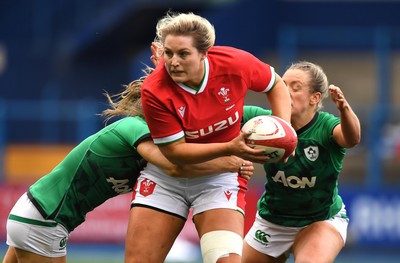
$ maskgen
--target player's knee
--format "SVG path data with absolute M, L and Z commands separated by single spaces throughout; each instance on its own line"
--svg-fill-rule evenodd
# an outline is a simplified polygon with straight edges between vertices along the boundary
M 242 256 L 243 238 L 238 234 L 230 231 L 222 230 L 217 231 L 212 231 L 205 234 L 201 237 L 200 242 L 203 259 L 203 263 L 215 263 L 218 259 L 224 257 L 228 257 L 232 253 Z

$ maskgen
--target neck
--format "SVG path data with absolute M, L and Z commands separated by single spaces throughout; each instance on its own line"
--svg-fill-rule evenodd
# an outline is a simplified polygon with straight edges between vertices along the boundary
M 196 77 L 195 77 L 186 83 L 184 83 L 185 85 L 196 88 L 200 87 L 201 84 L 204 78 L 205 74 L 205 60 L 204 62 L 200 64 L 200 68 L 199 69 L 198 74 L 196 74 Z
M 291 118 L 291 122 L 292 126 L 296 131 L 300 129 L 309 123 L 313 118 L 316 112 L 317 111 L 310 111 L 308 112 L 304 112 L 300 114 L 292 114 Z

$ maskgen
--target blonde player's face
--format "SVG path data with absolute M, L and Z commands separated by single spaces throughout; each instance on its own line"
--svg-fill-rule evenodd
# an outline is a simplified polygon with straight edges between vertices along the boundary
M 312 97 L 313 95 L 310 90 L 309 81 L 309 76 L 304 71 L 297 69 L 289 69 L 283 74 L 282 78 L 289 90 L 292 102 L 292 118 L 298 116 L 302 116 L 306 112 L 314 108 L 312 105 Z
M 165 37 L 164 48 L 164 58 L 170 75 L 173 80 L 178 83 L 183 83 L 189 86 L 194 87 L 198 87 L 203 79 L 204 71 L 204 61 L 206 54 L 200 53 L 197 48 L 193 46 L 193 36 L 173 35 L 169 35 Z

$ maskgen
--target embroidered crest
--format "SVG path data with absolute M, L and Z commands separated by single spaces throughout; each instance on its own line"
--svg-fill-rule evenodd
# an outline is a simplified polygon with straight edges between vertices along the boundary
M 222 87 L 218 93 L 219 96 L 220 94 L 223 98 L 223 102 L 226 103 L 230 101 L 230 98 L 227 96 L 229 96 L 228 94 L 230 90 L 229 88 Z
M 145 179 L 141 182 L 140 187 L 140 191 L 139 189 L 140 194 L 146 197 L 147 196 L 152 194 L 156 185 L 156 183 L 149 179 Z
M 306 156 L 310 161 L 314 161 L 318 158 L 319 154 L 319 150 L 318 146 L 310 146 L 306 148 L 304 148 L 305 157 Z

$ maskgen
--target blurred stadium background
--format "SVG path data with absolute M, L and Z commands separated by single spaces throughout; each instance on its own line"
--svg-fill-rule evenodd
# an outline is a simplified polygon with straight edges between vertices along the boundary
M 74 145 L 103 126 L 103 121 L 98 115 L 107 105 L 102 92 L 118 93 L 123 85 L 140 76 L 144 64 L 151 64 L 149 46 L 153 38 L 157 19 L 169 9 L 176 11 L 192 11 L 208 18 L 216 26 L 217 44 L 234 46 L 247 50 L 275 67 L 280 75 L 292 61 L 309 60 L 321 65 L 325 70 L 331 83 L 342 88 L 362 123 L 362 141 L 359 146 L 348 151 L 340 181 L 340 192 L 346 203 L 350 218 L 348 242 L 336 262 L 400 262 L 400 117 L 400 1 L 372 0 L 202 0 L 118 0 L 57 0 L 8 1 L 0 0 L 0 245 L 1 259 L 5 251 L 5 225 L 8 214 L 13 204 L 29 185 L 48 172 L 61 160 Z M 69 262 L 123 262 L 124 238 L 128 215 L 130 194 L 109 201 L 89 214 L 87 222 L 73 232 L 69 244 Z M 197 236 L 189 220 L 168 258 L 168 262 L 201 262 Z M 248 216 L 246 220 L 246 231 L 251 223 L 257 198 L 262 192 L 264 177 L 261 167 L 257 167 L 257 174 L 252 180 L 248 197 Z M 267 107 L 263 99 L 250 92 L 246 103 Z M 325 110 L 337 114 L 333 104 L 326 99 Z

